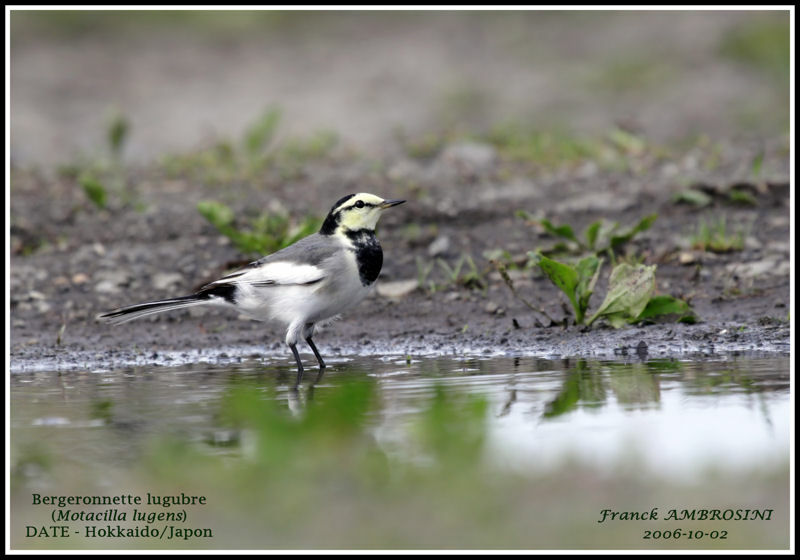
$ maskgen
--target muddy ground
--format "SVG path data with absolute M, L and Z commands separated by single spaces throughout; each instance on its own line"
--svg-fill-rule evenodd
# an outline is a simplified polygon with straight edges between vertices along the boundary
M 322 215 L 344 194 L 364 191 L 409 201 L 385 214 L 378 229 L 385 257 L 378 291 L 316 338 L 322 354 L 331 357 L 356 353 L 420 355 L 474 353 L 553 356 L 672 357 L 729 352 L 789 352 L 790 262 L 789 141 L 783 107 L 769 113 L 777 82 L 721 56 L 716 46 L 752 16 L 720 12 L 718 16 L 675 14 L 675 36 L 662 36 L 663 19 L 640 16 L 605 20 L 593 28 L 597 45 L 568 21 L 527 18 L 503 41 L 503 19 L 468 20 L 470 33 L 483 39 L 477 45 L 464 41 L 458 19 L 436 18 L 381 25 L 389 34 L 370 34 L 352 20 L 333 24 L 315 40 L 326 44 L 332 65 L 353 52 L 394 52 L 405 44 L 404 58 L 424 61 L 422 69 L 399 63 L 376 74 L 370 64 L 310 94 L 302 75 L 323 71 L 314 47 L 292 48 L 311 32 L 260 36 L 251 32 L 204 43 L 195 30 L 172 34 L 150 27 L 145 35 L 83 32 L 78 39 L 29 22 L 12 29 L 12 100 L 12 142 L 10 251 L 11 370 L 110 368 L 134 364 L 178 364 L 186 361 L 267 358 L 289 363 L 280 328 L 247 320 L 225 310 L 178 311 L 110 328 L 94 321 L 95 314 L 123 305 L 187 293 L 248 258 L 196 211 L 198 201 L 213 199 L 231 205 L 242 223 L 262 210 L 287 211 L 291 216 Z M 295 64 L 267 70 L 288 77 L 260 100 L 284 105 L 283 120 L 301 137 L 316 128 L 334 128 L 338 141 L 331 148 L 293 160 L 291 170 L 272 161 L 246 172 L 218 175 L 208 162 L 169 167 L 158 154 L 197 154 L 210 142 L 190 141 L 194 128 L 173 120 L 164 143 L 149 128 L 158 117 L 138 98 L 120 106 L 131 123 L 125 150 L 113 165 L 100 140 L 93 150 L 85 147 L 87 98 L 100 98 L 95 107 L 108 107 L 118 89 L 146 78 L 165 88 L 200 72 L 194 43 L 216 50 L 215 66 L 233 51 L 245 62 L 224 71 L 253 72 L 255 46 L 282 44 Z M 503 250 L 521 266 L 527 251 L 552 246 L 556 240 L 537 225 L 518 216 L 518 210 L 581 230 L 600 218 L 631 225 L 652 212 L 659 215 L 652 227 L 634 238 L 623 251 L 634 262 L 657 264 L 657 290 L 690 301 L 698 319 L 694 325 L 669 322 L 627 327 L 552 325 L 513 295 L 489 262 L 490 251 Z M 603 62 L 654 42 L 666 48 L 691 70 L 671 75 L 648 93 L 633 86 L 626 99 L 588 87 L 566 96 L 551 84 L 571 47 L 581 60 L 563 80 L 573 80 L 595 45 Z M 590 138 L 594 148 L 576 155 L 567 149 L 523 154 L 486 131 L 500 121 L 535 127 L 537 111 L 569 126 L 573 138 Z M 561 322 L 567 316 L 566 298 L 535 269 L 512 271 L 518 293 Z M 400 85 L 417 71 L 424 84 L 434 84 L 442 68 L 457 69 L 457 82 L 473 88 L 443 107 L 443 100 Z M 692 238 L 702 221 L 714 222 L 724 217 L 728 236 L 742 233 L 742 249 L 719 253 L 693 247 Z M 150 67 L 154 75 L 116 75 L 112 54 L 130 52 L 126 65 L 152 56 L 167 40 L 183 46 Z M 516 84 L 500 95 L 495 87 L 480 89 L 474 55 L 503 47 L 517 54 L 493 65 L 491 85 L 503 80 Z M 565 42 L 532 64 L 520 36 L 562 25 L 564 37 L 549 31 L 547 37 Z M 452 265 L 469 255 L 486 289 L 450 281 L 438 259 Z M 109 196 L 104 209 L 92 204 L 79 183 L 88 170 L 104 180 Z M 68 87 L 89 52 L 94 57 L 86 75 L 103 77 L 103 64 L 116 80 L 97 79 L 85 94 Z M 253 118 L 252 106 L 236 102 L 224 104 L 237 124 Z M 676 202 L 676 195 L 690 187 L 709 196 L 704 206 Z M 65 100 L 59 120 L 41 119 L 59 91 Z M 589 309 L 602 302 L 611 266 L 606 263 Z M 416 281 L 429 265 L 431 272 L 416 289 L 387 294 L 403 280 Z M 764 116 L 754 128 L 739 114 L 748 101 Z M 204 103 L 189 96 L 180 116 L 204 114 Z M 237 138 L 242 126 L 220 127 L 212 138 Z M 314 107 L 309 118 L 292 120 L 302 102 Z M 209 96 L 213 76 L 189 89 Z M 371 119 L 364 115 L 371 91 L 378 99 Z M 539 94 L 526 107 L 526 83 Z M 329 88 L 327 114 L 318 102 Z M 357 142 L 363 129 L 369 142 Z

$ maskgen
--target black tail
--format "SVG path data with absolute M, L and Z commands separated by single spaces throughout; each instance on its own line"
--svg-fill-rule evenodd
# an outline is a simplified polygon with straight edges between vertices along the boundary
M 138 304 L 116 309 L 112 311 L 97 316 L 97 319 L 108 322 L 112 324 L 120 324 L 149 315 L 171 310 L 205 304 L 209 303 L 209 298 L 204 295 L 190 295 L 176 298 Z

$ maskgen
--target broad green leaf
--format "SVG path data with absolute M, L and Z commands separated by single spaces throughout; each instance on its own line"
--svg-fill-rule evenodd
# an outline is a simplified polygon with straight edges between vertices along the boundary
M 602 220 L 597 220 L 588 226 L 584 231 L 584 236 L 587 241 L 587 245 L 590 250 L 594 250 L 600 228 L 602 225 Z
M 614 128 L 609 132 L 608 136 L 612 143 L 616 145 L 621 151 L 631 155 L 639 155 L 643 153 L 646 147 L 645 141 L 640 137 L 619 128 Z
M 693 313 L 688 303 L 682 300 L 669 295 L 658 295 L 651 298 L 643 310 L 636 319 L 643 320 L 660 315 L 673 314 L 680 314 L 684 315 Z
M 730 201 L 734 203 L 747 204 L 745 205 L 755 206 L 758 204 L 757 199 L 750 193 L 744 190 L 740 189 L 732 189 L 728 194 Z
M 576 289 L 576 297 L 578 304 L 578 308 L 576 314 L 576 322 L 582 325 L 585 312 L 588 308 L 588 303 L 599 275 L 600 268 L 603 260 L 591 255 L 578 262 L 576 269 L 578 279 L 578 283 Z
M 618 246 L 630 240 L 638 233 L 646 230 L 650 228 L 659 215 L 656 214 L 651 214 L 640 220 L 638 224 L 627 230 L 617 235 L 613 235 L 611 238 L 610 245 L 613 250 Z
M 610 247 L 610 239 L 619 226 L 619 222 L 613 222 L 603 219 L 596 222 L 598 225 L 593 233 L 594 237 L 594 246 L 593 250 L 598 252 L 606 250 Z
M 546 219 L 542 219 L 537 222 L 548 232 L 554 235 L 562 237 L 581 245 L 574 233 L 573 229 L 568 225 L 556 226 Z
M 607 317 L 610 323 L 616 327 L 621 326 L 625 320 L 629 320 L 637 318 L 645 308 L 655 289 L 655 266 L 638 265 L 634 266 L 626 263 L 622 263 L 616 266 L 611 273 L 608 292 L 604 301 L 587 323 L 590 324 L 600 317 Z
M 707 194 L 701 191 L 694 189 L 686 189 L 679 192 L 673 196 L 672 201 L 675 203 L 687 203 L 699 208 L 711 204 L 712 198 Z
M 549 277 L 551 281 L 565 293 L 569 299 L 576 314 L 576 318 L 584 316 L 576 299 L 576 289 L 578 282 L 578 274 L 575 269 L 566 264 L 550 259 L 540 254 L 538 264 L 544 273 Z
M 80 184 L 88 198 L 99 208 L 105 208 L 107 200 L 107 191 L 104 185 L 99 181 L 93 177 L 88 175 L 82 177 L 80 180 Z

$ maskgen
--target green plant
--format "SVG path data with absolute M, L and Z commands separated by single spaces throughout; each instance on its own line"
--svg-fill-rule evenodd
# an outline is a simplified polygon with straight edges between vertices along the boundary
M 578 324 L 583 324 L 585 314 L 588 308 L 588 303 L 599 275 L 602 264 L 602 260 L 593 255 L 582 259 L 574 267 L 570 265 L 550 259 L 539 254 L 538 264 L 542 270 L 554 284 L 566 294 L 573 308 L 575 315 L 575 319 Z
M 111 201 L 119 202 L 118 206 L 143 206 L 130 190 L 126 173 L 121 156 L 122 149 L 130 133 L 131 126 L 128 119 L 121 112 L 114 112 L 109 116 L 106 134 L 109 156 L 100 155 L 90 158 L 81 158 L 76 162 L 60 167 L 59 174 L 63 177 L 75 182 L 97 209 L 109 208 Z
M 462 255 L 460 259 L 452 267 L 444 260 L 440 258 L 436 260 L 446 274 L 448 282 L 455 285 L 483 290 L 487 289 L 487 283 L 483 276 L 475 264 L 471 256 L 467 255 Z M 465 263 L 469 266 L 469 270 L 462 274 L 462 268 Z
M 728 194 L 729 200 L 733 203 L 751 206 L 755 206 L 758 204 L 757 200 L 754 195 L 747 191 L 742 189 L 736 188 L 732 188 Z
M 117 161 L 121 155 L 121 151 L 128 136 L 130 128 L 130 124 L 127 118 L 119 112 L 114 112 L 109 120 L 107 136 L 109 147 L 112 157 Z
M 516 215 L 533 223 L 537 223 L 547 232 L 566 241 L 559 242 L 551 248 L 540 251 L 544 254 L 571 253 L 583 254 L 588 253 L 599 255 L 605 253 L 613 260 L 614 253 L 638 234 L 649 229 L 657 218 L 658 214 L 651 214 L 643 218 L 637 224 L 621 229 L 618 222 L 611 222 L 603 219 L 595 221 L 586 227 L 581 238 L 576 235 L 572 227 L 566 224 L 557 226 L 546 219 L 537 219 L 532 217 L 523 210 L 519 210 Z
M 321 225 L 321 219 L 314 217 L 306 217 L 300 224 L 292 226 L 287 214 L 265 212 L 253 219 L 249 228 L 237 228 L 234 224 L 234 212 L 224 204 L 214 201 L 200 201 L 197 206 L 198 211 L 216 228 L 224 235 L 230 239 L 241 252 L 248 254 L 269 254 L 285 247 L 318 230 Z
M 576 324 L 590 326 L 598 319 L 602 318 L 616 328 L 666 315 L 680 315 L 679 321 L 694 322 L 694 315 L 688 303 L 668 295 L 655 295 L 655 274 L 656 266 L 636 265 L 625 263 L 618 264 L 611 272 L 607 294 L 599 308 L 588 318 L 589 301 L 599 276 L 602 260 L 593 255 L 583 258 L 574 265 L 554 260 L 539 253 L 529 253 L 531 258 L 548 278 L 567 296 L 573 308 Z M 518 298 L 513 285 L 502 267 L 498 267 L 504 280 Z M 523 301 L 528 307 L 543 312 L 524 300 Z
M 703 220 L 699 223 L 694 234 L 690 236 L 691 248 L 718 253 L 737 251 L 742 249 L 744 244 L 744 233 L 741 229 L 734 232 L 728 231 L 725 216 L 719 218 L 710 222 Z
M 678 204 L 684 203 L 699 208 L 707 206 L 712 202 L 711 196 L 702 191 L 692 188 L 685 189 L 675 194 L 672 198 L 673 203 Z
M 417 271 L 417 276 L 418 286 L 422 289 L 427 289 L 430 294 L 436 293 L 437 285 L 433 280 L 429 280 L 430 273 L 432 272 L 434 265 L 434 260 L 427 263 L 420 257 L 418 255 L 416 259 Z
M 108 196 L 106 186 L 90 174 L 83 174 L 79 179 L 79 183 L 84 192 L 91 202 L 98 208 L 102 209 L 106 207 Z

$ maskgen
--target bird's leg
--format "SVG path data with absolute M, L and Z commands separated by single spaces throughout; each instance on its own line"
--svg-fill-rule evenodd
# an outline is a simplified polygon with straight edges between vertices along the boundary
M 306 341 L 312 350 L 319 364 L 321 370 L 323 370 L 327 367 L 324 361 L 314 343 L 310 335 L 306 339 Z
M 298 371 L 295 386 L 296 387 L 299 385 L 303 377 L 304 370 L 295 344 L 290 342 L 289 346 L 293 354 L 297 364 Z

